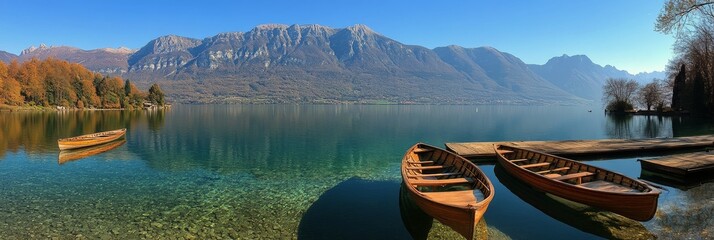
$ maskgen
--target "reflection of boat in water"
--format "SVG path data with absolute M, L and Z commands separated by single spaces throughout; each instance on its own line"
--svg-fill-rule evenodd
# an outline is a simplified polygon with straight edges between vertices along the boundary
M 558 197 L 544 192 L 539 191 L 529 186 L 510 175 L 499 165 L 494 168 L 495 175 L 499 181 L 501 183 L 519 198 L 547 215 L 559 221 L 582 231 L 601 237 L 608 239 L 652 239 L 654 237 L 641 223 L 619 215 L 614 213 L 602 210 Z
M 60 151 L 58 159 L 58 163 L 61 164 L 71 161 L 91 156 L 95 155 L 112 150 L 126 143 L 126 140 L 122 140 L 118 141 L 115 141 L 99 145 L 84 148 L 69 150 L 64 150 Z
M 400 214 L 405 227 L 408 231 L 413 239 L 417 240 L 426 239 L 431 228 L 433 222 L 433 218 L 427 214 L 423 212 L 409 196 L 409 191 L 403 181 L 400 188 L 399 200 Z
M 483 172 L 473 163 L 453 153 L 425 144 L 417 143 L 408 150 L 404 156 L 401 167 L 402 177 L 411 198 L 423 211 L 456 231 L 468 239 L 473 239 L 475 226 L 482 217 L 493 197 L 494 187 Z
M 59 139 L 58 144 L 60 150 L 65 150 L 81 148 L 97 145 L 113 141 L 120 138 L 125 135 L 126 131 L 126 127 L 122 129 L 102 132 L 90 134 L 83 135 L 69 138 Z
M 537 189 L 573 201 L 611 211 L 635 220 L 644 221 L 650 220 L 656 212 L 660 191 L 646 184 L 618 173 L 576 161 L 552 155 L 520 148 L 500 145 L 494 145 L 498 162 L 506 172 Z

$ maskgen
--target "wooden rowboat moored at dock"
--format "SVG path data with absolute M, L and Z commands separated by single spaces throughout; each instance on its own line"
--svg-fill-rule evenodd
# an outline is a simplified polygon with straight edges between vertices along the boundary
M 120 138 L 125 135 L 126 129 L 125 128 L 121 129 L 102 132 L 84 135 L 68 138 L 58 140 L 58 145 L 60 150 L 74 149 L 92 146 L 101 144 L 113 141 Z
M 621 174 L 573 160 L 535 151 L 515 147 L 500 145 L 494 145 L 498 163 L 511 175 L 536 189 L 567 199 L 616 213 L 629 218 L 640 221 L 650 220 L 656 212 L 660 191 L 640 181 L 628 177 Z
M 412 199 L 424 212 L 453 229 L 468 239 L 473 239 L 475 227 L 485 212 L 494 195 L 494 187 L 486 176 L 476 165 L 460 156 L 436 147 L 421 143 L 417 143 L 408 150 L 404 156 L 401 164 L 402 178 Z

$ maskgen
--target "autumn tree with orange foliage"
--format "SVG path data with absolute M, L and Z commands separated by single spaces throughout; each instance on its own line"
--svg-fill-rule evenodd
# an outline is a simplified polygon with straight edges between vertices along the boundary
M 128 81 L 126 82 L 118 77 L 108 77 L 88 70 L 79 64 L 56 59 L 50 58 L 44 60 L 33 59 L 22 63 L 14 61 L 7 65 L 0 61 L 0 104 L 19 106 L 24 104 L 28 105 L 57 106 L 80 108 L 130 108 L 139 107 L 146 100 L 147 94 L 141 91 Z
M 21 90 L 19 82 L 15 78 L 11 77 L 11 73 L 7 66 L 0 60 L 0 104 L 15 105 L 19 105 L 23 103 L 24 99 L 20 93 Z M 14 65 L 17 65 L 16 61 Z

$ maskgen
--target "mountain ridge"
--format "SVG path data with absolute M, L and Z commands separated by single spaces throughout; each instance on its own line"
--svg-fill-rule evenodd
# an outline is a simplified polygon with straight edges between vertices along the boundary
M 0 61 L 9 62 L 18 57 L 17 55 L 4 51 L 0 50 Z
M 645 84 L 652 81 L 653 78 L 664 79 L 664 72 L 658 72 L 642 73 L 634 75 L 624 70 L 620 70 L 613 66 L 609 65 L 602 66 L 593 62 L 590 58 L 585 55 L 577 55 L 569 56 L 565 54 L 558 57 L 554 57 L 550 59 L 543 65 L 529 64 L 529 68 L 558 87 L 579 97 L 596 101 L 602 98 L 602 88 L 607 78 L 623 78 L 634 79 L 641 84 Z
M 378 33 L 367 26 L 359 24 L 343 28 L 332 28 L 315 24 L 302 25 L 262 24 L 246 32 L 225 32 L 201 39 L 170 35 L 154 38 L 139 50 L 115 49 L 84 50 L 70 47 L 32 47 L 15 57 L 22 61 L 33 57 L 42 58 L 53 57 L 81 63 L 94 71 L 128 78 L 139 85 L 160 82 L 170 97 L 179 102 L 367 102 L 373 101 L 439 103 L 582 103 L 585 95 L 564 87 L 558 80 L 535 65 L 523 63 L 519 58 L 491 47 L 467 48 L 453 45 L 431 49 L 416 45 L 406 45 Z

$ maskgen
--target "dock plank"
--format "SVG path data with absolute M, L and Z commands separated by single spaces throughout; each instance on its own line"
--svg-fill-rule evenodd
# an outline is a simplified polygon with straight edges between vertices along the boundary
M 694 174 L 711 170 L 714 170 L 714 152 L 696 152 L 692 153 L 678 154 L 655 158 L 644 160 L 640 160 L 643 169 L 651 171 L 663 172 L 683 177 Z
M 589 140 L 542 141 L 516 141 L 494 142 L 472 142 L 450 143 L 445 144 L 447 149 L 467 158 L 486 158 L 495 157 L 495 153 L 493 149 L 493 144 L 499 144 L 515 146 L 558 155 L 570 156 L 579 155 L 608 154 L 642 151 L 669 150 L 686 149 L 710 147 L 714 147 L 714 135 L 701 135 L 688 137 L 666 138 L 634 139 L 611 139 Z

